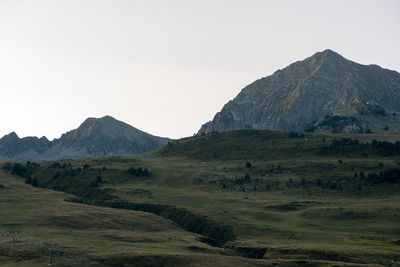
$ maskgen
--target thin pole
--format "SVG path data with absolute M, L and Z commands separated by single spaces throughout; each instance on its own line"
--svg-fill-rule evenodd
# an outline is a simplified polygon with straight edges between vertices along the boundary
M 48 266 L 52 266 L 53 265 L 52 262 L 53 250 L 54 244 L 51 244 L 50 248 L 49 249 L 49 261 Z

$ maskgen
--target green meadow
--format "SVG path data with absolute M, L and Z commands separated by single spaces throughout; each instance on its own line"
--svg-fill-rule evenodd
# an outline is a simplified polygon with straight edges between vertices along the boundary
M 54 261 L 56 266 L 73 266 L 79 257 L 83 266 L 191 266 L 400 266 L 400 195 L 400 144 L 398 135 L 359 135 L 355 136 L 287 133 L 251 130 L 224 132 L 175 140 L 158 150 L 143 155 L 67 160 L 37 164 L 4 163 L 0 176 L 0 230 L 20 233 L 22 239 L 13 244 L 10 236 L 0 235 L 0 266 L 45 266 L 48 262 L 48 248 L 23 242 L 29 238 L 40 244 L 56 243 Z M 74 260 L 64 257 L 63 253 L 74 256 Z

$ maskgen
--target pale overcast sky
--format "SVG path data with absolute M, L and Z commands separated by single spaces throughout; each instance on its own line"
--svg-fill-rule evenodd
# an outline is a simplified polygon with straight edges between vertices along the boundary
M 400 72 L 400 1 L 337 0 L 329 1 L 207 0 L 46 0 L 0 0 L 0 137 L 14 130 L 20 136 L 46 136 L 50 139 L 57 138 L 63 133 L 77 127 L 88 117 L 99 117 L 110 115 L 135 127 L 155 135 L 177 138 L 192 135 L 244 87 L 255 80 L 324 49 L 329 48 L 354 61 L 364 64 L 375 64 Z

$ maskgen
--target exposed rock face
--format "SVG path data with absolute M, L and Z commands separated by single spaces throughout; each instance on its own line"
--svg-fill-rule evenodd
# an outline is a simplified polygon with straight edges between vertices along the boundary
M 363 65 L 347 60 L 332 50 L 326 50 L 306 59 L 292 64 L 282 70 L 278 70 L 272 75 L 258 80 L 247 86 L 232 100 L 227 103 L 220 112 L 216 114 L 213 120 L 203 125 L 198 134 L 216 131 L 225 131 L 248 128 L 289 131 L 302 131 L 310 125 L 318 122 L 327 116 L 336 114 L 350 116 L 365 121 L 368 125 L 362 127 L 377 130 L 383 128 L 385 124 L 390 124 L 392 129 L 400 129 L 400 119 L 398 115 L 400 108 L 400 74 L 394 71 L 383 69 L 375 65 Z
M 14 131 L 0 139 L 0 158 L 12 158 L 16 156 L 25 152 L 31 151 L 31 150 L 37 153 L 41 153 L 51 147 L 51 142 L 45 137 L 40 138 L 34 137 L 27 137 L 20 139 Z
M 123 122 L 117 120 L 109 116 L 97 119 L 95 118 L 89 118 L 82 123 L 78 128 L 64 134 L 58 139 L 56 139 L 51 142 L 44 137 L 40 138 L 34 137 L 28 137 L 20 139 L 15 133 L 11 133 L 0 139 L 0 159 L 27 161 L 37 161 L 61 159 L 117 155 L 135 154 L 142 153 L 153 150 L 167 143 L 171 139 L 154 136 L 139 130 Z

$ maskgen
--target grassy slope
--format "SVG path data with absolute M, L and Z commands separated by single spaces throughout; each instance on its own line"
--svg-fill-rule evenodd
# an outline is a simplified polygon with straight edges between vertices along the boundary
M 102 259 L 107 260 L 102 264 L 106 266 L 113 262 L 118 265 L 127 262 L 145 265 L 152 262 L 156 264 L 182 265 L 187 266 L 193 257 L 193 253 L 188 247 L 194 247 L 201 251 L 207 252 L 210 260 L 220 261 L 221 249 L 211 247 L 196 240 L 197 236 L 178 227 L 168 220 L 152 214 L 138 211 L 131 211 L 99 207 L 67 202 L 63 201 L 70 196 L 63 193 L 50 190 L 32 187 L 24 184 L 23 180 L 13 177 L 6 173 L 0 171 L 0 183 L 5 187 L 0 190 L 0 221 L 1 229 L 21 233 L 23 239 L 34 239 L 36 243 L 57 243 L 60 251 L 66 252 L 70 255 L 80 255 L 84 261 L 93 264 L 98 263 Z M 33 247 L 22 242 L 17 242 L 16 248 L 12 248 L 10 237 L 0 235 L 0 266 L 44 266 L 47 261 L 46 249 Z M 55 257 L 55 264 L 69 266 L 73 261 Z M 252 260 L 238 258 L 237 260 L 245 265 Z M 202 259 L 207 262 L 207 258 Z
M 135 244 L 131 236 L 146 237 L 149 241 L 140 243 L 140 249 L 126 250 L 127 255 L 175 255 L 176 251 L 193 258 L 191 263 L 219 265 L 269 264 L 275 262 L 300 265 L 303 260 L 313 264 L 330 266 L 332 262 L 387 265 L 393 261 L 400 262 L 400 231 L 399 184 L 385 184 L 373 185 L 354 177 L 354 172 L 374 172 L 398 166 L 399 156 L 383 157 L 371 151 L 366 155 L 356 150 L 319 155 L 320 148 L 338 136 L 307 135 L 303 138 L 288 138 L 286 134 L 263 131 L 238 131 L 229 133 L 192 138 L 175 141 L 155 152 L 142 156 L 103 158 L 69 161 L 75 168 L 90 164 L 94 173 L 106 165 L 107 171 L 98 171 L 104 180 L 99 187 L 123 200 L 135 203 L 165 204 L 184 208 L 210 220 L 232 226 L 235 234 L 235 239 L 225 244 L 225 249 L 213 248 L 195 240 L 194 235 L 176 228 L 168 221 L 146 213 L 139 213 L 154 217 L 156 226 L 165 229 L 159 242 L 153 242 L 154 234 L 148 229 L 132 233 L 126 228 L 133 221 L 121 221 L 110 235 L 99 237 L 94 233 L 91 249 L 80 244 L 72 245 L 66 236 L 65 244 L 93 256 L 100 255 L 118 260 L 125 258 L 111 249 L 119 247 L 121 242 L 107 246 L 97 240 L 115 240 L 114 236 L 130 236 L 122 243 L 128 247 Z M 104 221 L 104 232 L 114 228 L 109 222 L 112 213 L 134 216 L 139 212 L 110 209 L 81 205 L 84 209 L 81 214 L 87 216 L 96 210 L 109 212 L 100 218 Z M 246 253 L 249 248 L 267 249 L 263 260 L 252 260 L 238 257 L 218 255 L 222 250 L 229 255 L 239 251 Z M 123 172 L 131 166 L 147 168 L 153 173 L 150 177 L 132 177 Z M 54 202 L 54 209 L 68 210 L 69 205 L 80 205 L 62 202 L 63 194 L 35 188 L 59 200 Z M 33 232 L 36 227 L 25 221 L 20 227 L 21 232 Z M 60 229 L 70 229 L 71 225 L 65 227 L 56 222 L 51 236 L 59 235 Z M 50 176 L 46 172 L 53 172 L 43 165 L 37 177 Z M 23 221 L 17 214 L 12 214 L 10 221 Z M 64 219 L 74 221 L 76 216 L 64 215 Z M 180 242 L 170 242 L 170 237 L 179 237 Z M 189 246 L 201 247 L 204 249 L 187 250 Z M 251 177 L 249 181 L 242 180 L 246 173 Z M 251 168 L 245 168 L 245 162 L 251 162 Z M 31 191 L 29 187 L 18 182 L 21 187 Z M 56 212 L 47 218 L 52 221 L 55 216 Z M 378 167 L 378 162 L 383 163 L 383 167 Z M 360 183 L 363 190 L 357 190 Z M 97 252 L 106 249 L 107 253 Z M 7 224 L 3 220 L 0 225 Z

